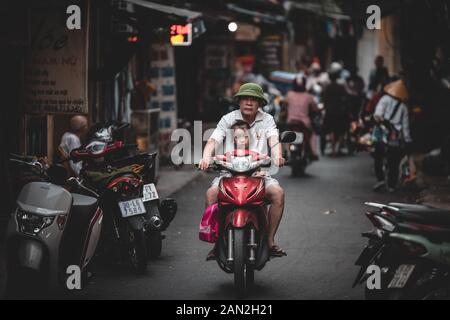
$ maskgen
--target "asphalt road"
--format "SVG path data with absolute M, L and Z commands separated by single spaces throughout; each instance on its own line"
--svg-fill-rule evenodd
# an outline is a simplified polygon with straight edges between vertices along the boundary
M 364 155 L 334 159 L 325 158 L 309 167 L 307 177 L 290 178 L 290 168 L 284 168 L 277 176 L 286 193 L 286 210 L 278 234 L 278 243 L 287 251 L 288 256 L 270 261 L 262 271 L 255 273 L 256 286 L 249 299 L 363 299 L 363 287 L 352 289 L 351 285 L 358 269 L 354 266 L 354 262 L 366 242 L 359 235 L 370 228 L 370 224 L 364 215 L 365 210 L 364 201 L 405 200 L 402 195 L 386 195 L 374 193 L 371 189 L 373 182 L 371 157 Z M 112 299 L 234 299 L 233 276 L 222 272 L 215 262 L 206 262 L 205 257 L 211 246 L 198 240 L 198 225 L 202 214 L 204 193 L 214 175 L 205 174 L 174 195 L 179 204 L 179 212 L 166 234 L 168 239 L 164 240 L 162 257 L 150 264 L 146 275 L 136 276 L 130 273 L 126 266 L 115 265 L 97 270 L 93 283 L 83 291 L 58 298 Z

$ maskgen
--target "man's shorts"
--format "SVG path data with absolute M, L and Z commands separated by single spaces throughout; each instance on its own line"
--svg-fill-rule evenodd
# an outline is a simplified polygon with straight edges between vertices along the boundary
M 272 186 L 279 186 L 279 182 L 275 179 L 268 175 L 264 175 L 266 176 L 263 176 L 265 183 L 265 187 L 266 189 Z M 222 172 L 218 177 L 214 178 L 214 179 L 211 184 L 212 187 L 219 187 L 220 180 L 224 177 L 229 177 L 233 176 L 231 174 L 227 172 Z

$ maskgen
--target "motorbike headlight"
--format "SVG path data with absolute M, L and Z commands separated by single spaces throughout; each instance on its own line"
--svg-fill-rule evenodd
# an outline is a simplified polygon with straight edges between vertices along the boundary
M 295 152 L 297 150 L 297 146 L 292 144 L 292 145 L 289 146 L 289 150 L 292 152 Z
M 237 172 L 245 172 L 249 170 L 251 165 L 251 160 L 246 157 L 237 157 L 232 160 L 233 171 L 234 170 Z
M 17 216 L 17 220 L 20 232 L 33 235 L 37 235 L 39 233 L 44 229 L 53 224 L 55 217 L 53 216 L 44 216 L 19 210 L 18 209 Z

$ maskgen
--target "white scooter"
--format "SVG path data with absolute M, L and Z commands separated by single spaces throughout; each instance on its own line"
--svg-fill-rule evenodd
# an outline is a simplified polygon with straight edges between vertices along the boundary
M 71 289 L 80 289 L 87 278 L 87 267 L 95 252 L 101 231 L 103 214 L 98 204 L 95 193 L 85 187 L 75 178 L 66 179 L 66 172 L 64 168 L 55 166 L 47 168 L 35 160 L 28 161 L 16 158 L 10 160 L 21 166 L 38 168 L 45 182 L 30 182 L 23 187 L 17 199 L 17 206 L 10 218 L 6 234 L 5 249 L 7 272 L 7 293 L 22 295 L 30 290 L 34 292 L 53 291 L 60 287 Z M 80 279 L 73 278 L 73 287 L 68 288 L 67 284 L 69 276 L 78 274 Z M 62 185 L 82 193 L 93 195 L 89 196 L 67 191 Z

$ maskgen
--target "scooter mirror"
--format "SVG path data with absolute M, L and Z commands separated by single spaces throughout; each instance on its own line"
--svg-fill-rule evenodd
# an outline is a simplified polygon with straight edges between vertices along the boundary
M 296 141 L 301 139 L 299 135 L 296 132 L 292 131 L 286 131 L 281 134 L 281 140 L 280 138 L 281 143 L 295 143 Z

